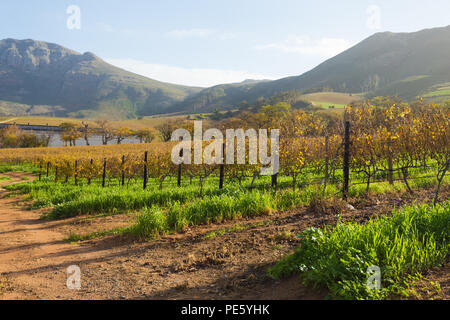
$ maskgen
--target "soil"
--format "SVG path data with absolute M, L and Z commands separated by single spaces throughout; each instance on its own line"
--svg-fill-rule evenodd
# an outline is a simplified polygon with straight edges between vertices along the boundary
M 24 173 L 6 173 L 12 179 L 0 181 L 0 299 L 296 299 L 325 299 L 328 290 L 307 287 L 296 277 L 276 281 L 267 276 L 267 269 L 283 256 L 290 253 L 298 243 L 296 234 L 312 226 L 319 227 L 336 224 L 338 216 L 332 207 L 329 212 L 323 207 L 318 212 L 312 208 L 301 208 L 247 220 L 232 221 L 221 224 L 195 227 L 182 234 L 169 235 L 157 240 L 146 242 L 137 242 L 124 236 L 110 236 L 73 244 L 64 241 L 71 233 L 86 234 L 129 225 L 135 219 L 133 214 L 94 217 L 84 216 L 56 221 L 40 220 L 42 210 L 27 210 L 27 204 L 19 197 L 5 197 L 8 193 L 1 185 L 22 182 L 23 177 L 34 178 Z M 433 189 L 418 191 L 414 194 L 376 195 L 366 199 L 350 200 L 355 210 L 345 209 L 341 216 L 342 220 L 363 223 L 378 215 L 390 214 L 393 208 L 418 202 L 431 202 Z M 450 298 L 448 265 L 428 272 L 426 280 L 417 284 L 418 295 L 413 295 L 415 299 Z M 67 268 L 72 265 L 80 266 L 81 274 L 81 290 L 68 290 L 66 283 L 68 277 Z M 212 232 L 228 228 L 237 224 L 247 227 L 213 237 L 205 237 Z M 441 190 L 441 200 L 447 200 L 450 194 L 450 188 L 446 186 Z M 440 283 L 440 290 L 430 288 L 429 280 Z

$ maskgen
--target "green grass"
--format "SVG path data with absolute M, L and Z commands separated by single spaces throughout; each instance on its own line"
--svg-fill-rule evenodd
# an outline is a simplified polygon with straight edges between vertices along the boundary
M 408 77 L 400 81 L 401 82 L 411 82 L 430 77 L 429 75 L 416 75 L 418 76 L 414 76 Z
M 382 182 L 374 183 L 370 184 L 369 194 L 386 194 L 394 192 L 406 192 L 407 189 L 404 183 L 400 181 L 397 181 L 392 185 L 387 182 Z M 410 179 L 408 182 L 411 188 L 415 190 L 437 186 L 436 178 L 430 177 L 431 178 L 414 179 Z M 366 184 L 358 184 L 350 187 L 349 192 L 350 197 L 364 197 L 366 192 Z M 442 183 L 442 186 L 450 184 L 450 175 L 446 175 Z
M 327 227 L 323 229 L 312 228 L 300 234 L 301 243 L 293 255 L 287 256 L 269 270 L 269 274 L 275 278 L 279 278 L 299 273 L 305 281 L 314 285 L 328 288 L 333 299 L 382 299 L 407 295 L 406 286 L 407 282 L 413 279 L 419 278 L 421 273 L 429 268 L 441 265 L 448 258 L 450 221 L 450 202 L 445 202 L 440 206 L 432 207 L 427 205 L 408 207 L 398 211 L 394 211 L 391 217 L 382 217 L 371 221 L 364 225 L 353 223 L 338 223 L 336 227 Z M 382 289 L 368 289 L 367 282 L 369 275 L 367 271 L 370 266 L 377 266 L 381 268 Z
M 24 172 L 36 174 L 39 174 L 39 168 L 31 164 L 0 164 L 0 173 L 17 172 Z
M 54 219 L 71 217 L 82 214 L 111 213 L 115 213 L 131 211 L 140 209 L 150 206 L 167 207 L 174 203 L 183 204 L 189 201 L 193 201 L 199 197 L 199 191 L 197 186 L 192 186 L 180 188 L 167 188 L 162 190 L 156 189 L 143 190 L 141 186 L 136 184 L 128 188 L 118 186 L 103 188 L 97 184 L 80 186 L 76 186 L 72 184 L 55 183 L 49 180 L 44 181 L 36 181 L 32 183 L 25 183 L 7 186 L 7 190 L 28 194 L 29 199 L 36 201 L 31 205 L 33 209 L 48 207 L 54 207 L 46 217 L 50 219 Z M 239 192 L 238 188 L 230 186 L 220 191 L 214 186 L 210 185 L 205 187 L 203 195 L 206 197 L 222 194 L 235 194 Z
M 154 238 L 172 232 L 183 232 L 187 228 L 193 226 L 220 222 L 249 217 L 262 216 L 270 215 L 275 212 L 289 209 L 293 207 L 306 204 L 312 196 L 313 192 L 309 194 L 306 193 L 301 197 L 290 191 L 277 193 L 262 191 L 255 191 L 251 192 L 242 192 L 232 195 L 223 194 L 203 199 L 183 205 L 176 203 L 165 209 L 156 206 L 144 209 L 142 213 L 138 216 L 135 224 L 129 228 L 128 233 L 139 239 L 145 240 Z
M 442 89 L 436 90 L 428 93 L 423 96 L 425 97 L 433 97 L 446 96 L 450 95 L 450 88 L 444 88 Z
M 9 177 L 2 176 L 4 177 L 0 177 L 0 181 L 8 181 L 13 180 Z
M 339 104 L 330 102 L 318 101 L 311 101 L 313 104 L 318 106 L 324 109 L 329 109 L 330 106 L 334 106 L 334 109 L 344 109 L 346 105 L 344 104 Z

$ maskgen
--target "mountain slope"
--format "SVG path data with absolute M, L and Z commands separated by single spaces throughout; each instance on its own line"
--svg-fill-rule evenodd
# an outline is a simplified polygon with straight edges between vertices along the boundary
M 227 85 L 218 86 L 204 90 L 178 105 L 187 112 L 209 110 L 221 105 L 225 108 L 235 107 L 243 100 L 250 102 L 260 97 L 269 97 L 277 93 L 295 90 L 305 91 L 313 89 L 329 88 L 337 92 L 352 93 L 367 93 L 371 95 L 396 95 L 407 100 L 411 100 L 421 95 L 425 95 L 435 87 L 450 81 L 450 26 L 441 28 L 428 29 L 412 33 L 393 33 L 389 32 L 377 33 L 338 55 L 324 62 L 315 68 L 299 76 L 285 78 L 278 80 L 253 84 L 249 86 L 239 85 L 231 88 Z
M 423 83 L 442 82 L 450 77 L 450 26 L 443 28 L 428 29 L 412 33 L 377 33 L 344 52 L 318 66 L 314 69 L 298 77 L 288 78 L 273 82 L 273 87 L 305 89 L 320 87 L 329 87 L 336 91 L 351 92 L 391 91 L 393 93 L 397 92 L 405 98 L 412 98 L 420 93 L 419 87 L 413 92 L 407 93 L 395 88 L 402 83 L 407 86 L 416 81 Z
M 90 52 L 81 54 L 58 45 L 39 41 L 7 39 L 0 41 L 0 100 L 30 105 L 60 106 L 60 113 L 83 115 L 90 114 L 105 115 L 122 118 L 160 113 L 173 104 L 201 90 L 197 88 L 169 84 L 146 78 L 126 71 L 108 64 Z
M 200 112 L 212 112 L 216 109 L 224 110 L 225 109 L 230 109 L 237 106 L 240 103 L 244 101 L 254 101 L 259 97 L 252 94 L 252 89 L 259 84 L 272 82 L 269 80 L 246 80 L 239 83 L 223 84 L 204 89 L 199 93 L 187 98 L 183 101 L 175 104 L 169 109 L 173 112 L 181 111 L 193 113 Z

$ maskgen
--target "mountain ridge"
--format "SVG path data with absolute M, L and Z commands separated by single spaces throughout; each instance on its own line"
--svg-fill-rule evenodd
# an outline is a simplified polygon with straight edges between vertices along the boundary
M 311 92 L 325 90 L 347 93 L 365 94 L 369 97 L 377 95 L 397 95 L 406 100 L 413 100 L 420 96 L 429 96 L 431 91 L 442 99 L 450 97 L 438 93 L 441 87 L 445 93 L 450 86 L 450 26 L 436 28 L 430 28 L 410 33 L 378 32 L 341 53 L 323 62 L 316 67 L 298 76 L 292 76 L 275 80 L 256 80 L 248 79 L 238 83 L 222 84 L 207 88 L 190 87 L 162 82 L 129 72 L 109 64 L 91 52 L 80 53 L 53 43 L 28 39 L 23 40 L 5 39 L 0 41 L 0 101 L 10 101 L 9 107 L 3 103 L 0 107 L 0 113 L 4 114 L 16 109 L 25 110 L 24 105 L 30 105 L 29 111 L 41 110 L 80 117 L 89 117 L 105 115 L 121 118 L 131 118 L 139 116 L 176 112 L 188 113 L 211 112 L 217 109 L 228 110 L 238 107 L 244 101 L 250 103 L 259 99 L 290 91 Z
M 59 106 L 67 112 L 79 113 L 103 110 L 105 114 L 109 111 L 119 113 L 119 117 L 133 117 L 140 114 L 144 115 L 154 113 L 201 90 L 200 88 L 170 84 L 147 78 L 121 69 L 107 63 L 91 52 L 80 53 L 56 44 L 32 39 L 19 40 L 9 38 L 0 41 L 0 99 L 10 101 L 32 105 L 40 105 Z
M 341 53 L 323 62 L 316 67 L 298 76 L 292 76 L 268 82 L 255 84 L 250 87 L 234 87 L 230 94 L 225 93 L 231 89 L 229 85 L 216 86 L 214 90 L 219 93 L 216 98 L 212 97 L 211 88 L 205 89 L 187 100 L 179 103 L 180 107 L 189 112 L 203 110 L 210 111 L 221 104 L 226 108 L 231 108 L 243 100 L 251 101 L 262 97 L 266 98 L 279 93 L 294 90 L 306 91 L 323 89 L 346 93 L 363 93 L 369 96 L 382 95 L 396 95 L 407 100 L 413 100 L 419 95 L 424 94 L 433 87 L 443 83 L 450 82 L 450 54 L 450 26 L 436 28 L 431 28 L 409 33 L 380 32 L 376 33 Z M 414 81 L 403 81 L 415 77 Z

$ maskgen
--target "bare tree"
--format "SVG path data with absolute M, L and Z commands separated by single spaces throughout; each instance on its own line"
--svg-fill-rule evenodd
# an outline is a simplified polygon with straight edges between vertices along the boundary
M 179 128 L 183 128 L 183 122 L 181 121 L 173 120 L 169 120 L 157 126 L 156 128 L 159 132 L 163 141 L 167 142 L 171 140 L 172 132 Z
M 107 120 L 97 120 L 94 122 L 98 125 L 99 129 L 99 134 L 101 135 L 102 139 L 102 143 L 103 145 L 107 145 L 109 141 L 113 140 L 115 136 L 114 137 L 114 132 L 110 124 Z
M 90 145 L 89 139 L 92 134 L 92 131 L 87 122 L 83 121 L 82 122 L 82 127 L 80 129 L 82 133 L 82 134 L 87 146 L 91 146 Z

